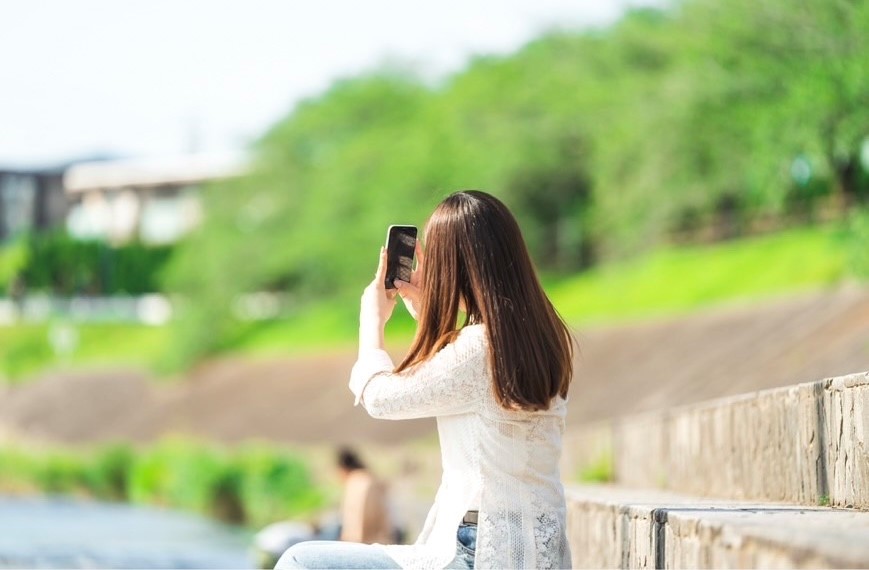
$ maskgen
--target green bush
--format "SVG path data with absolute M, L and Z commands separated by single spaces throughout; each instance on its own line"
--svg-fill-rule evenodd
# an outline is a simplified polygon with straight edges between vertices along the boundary
M 312 484 L 306 466 L 298 458 L 269 446 L 261 445 L 242 446 L 230 452 L 182 439 L 174 439 L 165 441 L 145 452 L 134 465 L 130 483 L 130 499 L 135 502 L 160 504 L 188 509 L 229 521 L 261 526 L 292 515 L 308 513 L 320 505 L 322 497 Z
M 227 522 L 236 523 L 243 523 L 249 519 L 248 513 L 251 509 L 245 504 L 242 489 L 245 473 L 242 467 L 235 463 L 228 463 L 217 475 L 210 490 L 209 505 L 208 511 L 211 516 Z M 262 524 L 267 524 L 276 520 L 286 517 L 287 513 L 285 512 L 272 519 L 267 520 Z
M 197 444 L 189 440 L 172 438 L 161 442 L 142 453 L 133 466 L 130 478 L 130 500 L 135 502 L 156 504 L 179 507 L 200 512 L 208 512 L 211 488 L 224 466 L 217 452 L 208 446 Z
M 86 459 L 70 452 L 64 451 L 52 451 L 38 459 L 38 466 L 35 472 L 37 485 L 48 494 L 74 494 L 89 491 L 88 478 L 88 467 L 86 463 Z
M 262 445 L 243 447 L 239 457 L 239 466 L 244 476 L 239 485 L 240 495 L 247 510 L 246 517 L 250 521 L 260 525 L 285 517 L 289 514 L 303 514 L 317 508 L 321 503 L 322 497 L 313 486 L 307 469 L 303 463 L 288 454 L 276 453 L 271 449 Z
M 296 515 L 307 514 L 322 505 L 323 496 L 311 481 L 307 468 L 301 459 L 281 449 L 263 444 L 226 448 L 182 438 L 169 438 L 139 451 L 124 443 L 116 443 L 85 451 L 51 448 L 36 450 L 23 450 L 13 447 L 0 448 L 0 492 L 33 492 L 85 495 L 105 500 L 115 500 L 185 509 L 230 522 L 258 527 Z
M 172 253 L 174 246 L 148 246 L 135 242 L 116 247 L 96 240 L 78 240 L 61 231 L 29 234 L 19 242 L 8 246 L 0 253 L 0 284 L 5 282 L 7 290 L 16 277 L 20 277 L 28 291 L 41 291 L 61 295 L 86 294 L 141 294 L 160 290 L 158 282 L 159 275 Z
M 243 446 L 230 452 L 182 439 L 171 439 L 163 442 L 144 453 L 134 466 L 130 486 L 130 497 L 133 502 L 153 503 L 182 507 L 233 522 L 238 522 L 261 526 L 292 515 L 309 512 L 321 505 L 322 497 L 312 484 L 307 468 L 301 460 L 285 452 L 265 445 Z
M 128 496 L 129 479 L 136 457 L 134 451 L 129 444 L 117 443 L 100 449 L 95 455 L 91 468 L 88 472 L 88 485 L 96 496 L 102 499 L 118 501 L 126 500 Z

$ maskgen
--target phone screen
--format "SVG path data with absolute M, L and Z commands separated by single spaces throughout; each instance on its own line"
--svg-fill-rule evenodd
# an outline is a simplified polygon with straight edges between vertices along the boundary
M 399 279 L 410 283 L 417 235 L 417 230 L 415 226 L 393 225 L 388 228 L 387 241 L 387 267 L 385 281 L 385 288 L 395 289 L 394 280 Z

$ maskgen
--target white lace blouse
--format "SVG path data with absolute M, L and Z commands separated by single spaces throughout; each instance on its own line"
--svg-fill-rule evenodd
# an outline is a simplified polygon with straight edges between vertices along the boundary
M 428 361 L 396 375 L 393 362 L 385 351 L 377 349 L 363 350 L 351 373 L 350 389 L 372 417 L 395 420 L 436 416 L 442 456 L 443 476 L 434 502 L 415 545 L 383 545 L 386 551 L 402 568 L 444 568 L 455 556 L 457 528 L 467 510 L 479 510 L 475 563 L 475 568 L 569 568 L 571 559 L 565 530 L 566 506 L 558 467 L 567 401 L 556 396 L 549 410 L 533 412 L 505 410 L 496 402 L 487 357 L 488 343 L 484 325 L 470 325 L 461 330 L 457 338 Z

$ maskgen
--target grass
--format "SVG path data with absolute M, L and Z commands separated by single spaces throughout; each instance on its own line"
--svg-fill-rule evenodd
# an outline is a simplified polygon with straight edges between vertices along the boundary
M 686 312 L 725 301 L 740 299 L 760 299 L 802 290 L 823 288 L 839 282 L 849 274 L 843 232 L 835 227 L 811 227 L 790 230 L 775 234 L 714 245 L 685 247 L 660 250 L 643 258 L 597 268 L 572 278 L 548 281 L 547 289 L 555 306 L 571 324 L 607 322 Z
M 358 336 L 358 297 L 342 301 L 314 304 L 300 311 L 289 319 L 267 321 L 251 324 L 233 340 L 229 347 L 231 352 L 247 354 L 290 354 L 319 349 L 334 349 L 354 346 Z M 386 331 L 386 341 L 394 343 L 406 342 L 414 335 L 415 323 L 400 302 L 394 312 Z
M 775 234 L 712 245 L 662 249 L 644 257 L 597 268 L 572 277 L 547 277 L 543 282 L 555 306 L 566 320 L 573 325 L 610 322 L 681 313 L 722 302 L 739 299 L 761 299 L 797 291 L 823 288 L 840 282 L 849 274 L 847 249 L 843 230 L 835 226 L 796 228 Z M 358 301 L 354 298 L 339 304 L 312 305 L 292 319 L 254 325 L 232 345 L 233 350 L 251 354 L 274 353 L 352 346 L 356 339 Z M 413 336 L 414 324 L 403 308 L 398 306 L 387 330 L 387 341 L 406 343 Z
M 0 375 L 12 381 L 16 381 L 40 371 L 56 367 L 98 366 L 129 365 L 152 368 L 165 352 L 169 342 L 168 328 L 129 324 L 80 324 L 64 322 L 52 322 L 41 324 L 21 324 L 10 327 L 0 327 Z M 69 351 L 55 349 L 57 338 L 71 338 Z
M 770 235 L 739 240 L 721 244 L 663 249 L 640 258 L 603 266 L 572 277 L 547 277 L 544 282 L 554 304 L 570 324 L 605 323 L 681 313 L 730 300 L 761 299 L 803 290 L 824 288 L 841 281 L 852 272 L 847 231 L 838 225 L 797 228 Z M 0 374 L 12 380 L 24 378 L 46 368 L 104 365 L 136 365 L 156 370 L 171 341 L 169 328 L 121 324 L 53 325 L 22 325 L 0 328 Z M 319 350 L 352 349 L 357 333 L 358 297 L 335 298 L 301 308 L 291 318 L 253 323 L 241 327 L 236 335 L 225 344 L 228 352 L 247 355 L 290 355 Z M 414 323 L 402 306 L 398 306 L 387 331 L 387 342 L 405 345 L 413 335 Z M 56 354 L 49 339 L 66 325 L 77 339 L 76 348 L 68 355 Z

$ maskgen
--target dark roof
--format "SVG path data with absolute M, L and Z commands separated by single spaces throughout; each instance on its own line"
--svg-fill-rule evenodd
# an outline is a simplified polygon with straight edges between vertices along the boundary
M 87 162 L 94 162 L 116 160 L 122 157 L 120 155 L 105 153 L 100 153 L 92 155 L 86 156 L 60 162 L 49 162 L 40 164 L 36 163 L 0 163 L 0 174 L 37 175 L 48 176 L 57 175 L 63 175 L 68 168 L 76 164 Z

